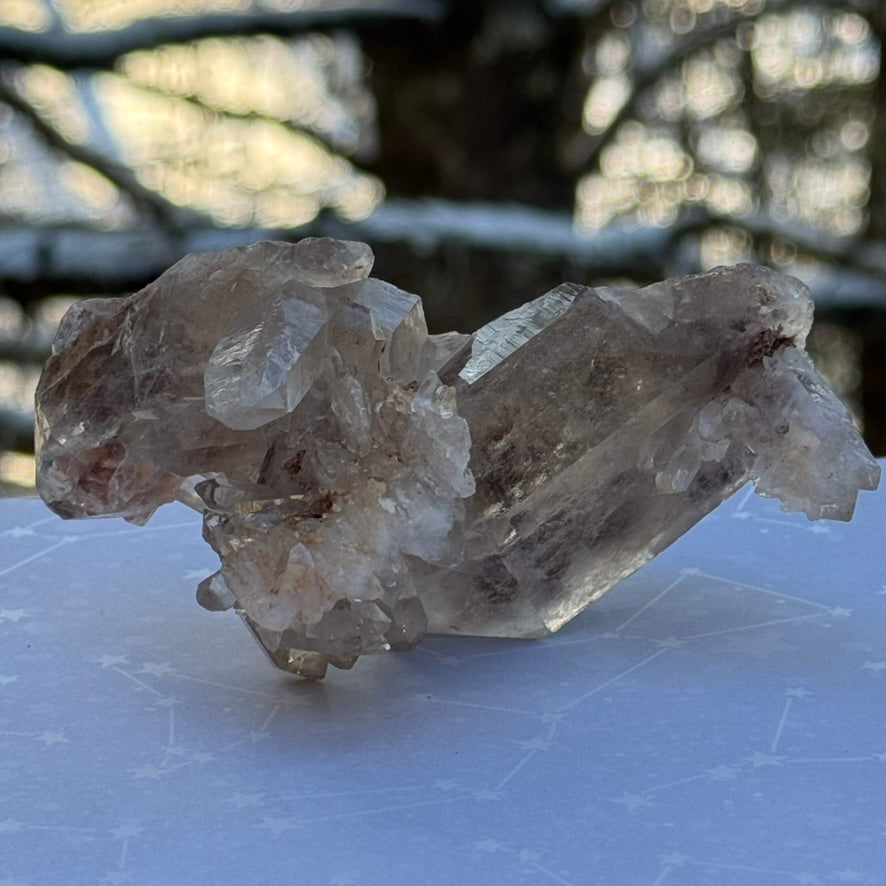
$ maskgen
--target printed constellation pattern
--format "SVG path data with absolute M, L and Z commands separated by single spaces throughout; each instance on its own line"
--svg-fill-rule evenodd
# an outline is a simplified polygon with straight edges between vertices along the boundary
M 860 565 L 845 553 L 859 541 L 855 525 L 818 527 L 750 497 L 749 490 L 559 633 L 538 643 L 434 636 L 409 655 L 363 659 L 352 672 L 334 672 L 323 685 L 293 681 L 273 671 L 230 614 L 210 616 L 192 603 L 193 586 L 213 568 L 183 511 L 172 509 L 141 530 L 113 522 L 63 524 L 32 502 L 5 503 L 0 513 L 0 856 L 8 860 L 0 884 L 43 884 L 62 856 L 78 859 L 71 876 L 106 884 L 159 883 L 177 864 L 222 883 L 243 882 L 244 871 L 271 873 L 285 862 L 307 882 L 351 886 L 389 881 L 453 882 L 749 886 L 886 882 L 886 736 L 881 718 L 886 664 L 886 592 L 879 549 Z M 863 524 L 877 532 L 874 509 Z M 772 551 L 793 544 L 778 561 Z

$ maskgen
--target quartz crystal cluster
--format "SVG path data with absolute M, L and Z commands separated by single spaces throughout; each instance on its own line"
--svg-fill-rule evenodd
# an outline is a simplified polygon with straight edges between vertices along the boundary
M 235 607 L 277 665 L 302 676 L 321 677 L 329 664 L 349 668 L 361 654 L 412 648 L 427 631 L 534 638 L 556 629 L 659 552 L 745 482 L 811 518 L 850 519 L 858 490 L 875 488 L 880 474 L 843 405 L 816 373 L 802 347 L 812 319 L 812 302 L 801 282 L 760 267 L 742 265 L 635 289 L 564 284 L 470 334 L 428 335 L 419 298 L 369 276 L 374 256 L 366 244 L 308 238 L 294 244 L 272 242 L 184 258 L 148 287 L 126 299 L 91 299 L 74 304 L 61 325 L 37 392 L 39 493 L 64 518 L 117 515 L 142 524 L 162 503 L 179 500 L 203 512 L 205 538 L 220 556 L 221 568 L 198 586 L 198 601 L 212 611 Z

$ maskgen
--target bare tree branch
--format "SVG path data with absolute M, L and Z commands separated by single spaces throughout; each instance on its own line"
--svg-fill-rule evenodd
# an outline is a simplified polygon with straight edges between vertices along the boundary
M 392 19 L 409 19 L 431 23 L 442 21 L 447 11 L 447 3 L 442 0 L 317 0 L 312 7 L 291 12 L 253 10 L 242 13 L 207 13 L 191 16 L 168 16 L 160 18 L 146 18 L 120 29 L 78 33 L 57 25 L 43 32 L 31 32 L 9 27 L 0 27 L 0 57 L 23 62 L 40 62 L 62 68 L 83 67 L 110 67 L 122 55 L 130 51 L 213 36 L 239 36 L 257 33 L 268 33 L 289 36 L 313 30 L 336 28 L 358 29 L 379 24 Z
M 0 70 L 0 101 L 27 119 L 40 138 L 51 148 L 74 160 L 92 168 L 105 177 L 130 198 L 136 207 L 146 212 L 153 220 L 174 230 L 189 218 L 193 220 L 200 218 L 198 213 L 179 209 L 157 193 L 143 186 L 130 168 L 90 148 L 68 141 L 25 100 L 18 93 L 11 84 L 8 70 Z
M 138 88 L 156 95 L 173 100 L 183 102 L 204 112 L 218 116 L 250 121 L 264 121 L 278 124 L 293 134 L 304 136 L 330 152 L 344 155 L 348 157 L 349 162 L 357 168 L 353 160 L 333 139 L 307 126 L 288 119 L 281 119 L 256 112 L 231 110 L 226 108 L 217 108 L 195 97 L 183 95 L 160 88 L 136 82 Z

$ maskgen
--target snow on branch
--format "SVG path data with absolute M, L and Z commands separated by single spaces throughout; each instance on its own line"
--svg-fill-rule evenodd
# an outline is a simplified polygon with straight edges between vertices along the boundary
M 680 240 L 718 223 L 743 228 L 754 235 L 791 239 L 803 251 L 822 263 L 814 279 L 807 280 L 819 304 L 838 307 L 886 304 L 886 245 L 824 238 L 814 232 L 781 226 L 763 213 L 746 219 L 715 217 L 698 208 L 689 211 L 669 227 L 614 225 L 588 234 L 576 230 L 569 215 L 515 205 L 454 203 L 449 201 L 390 199 L 362 222 L 346 223 L 327 213 L 303 228 L 276 231 L 257 228 L 226 229 L 204 226 L 171 231 L 156 227 L 114 232 L 72 227 L 46 228 L 12 224 L 0 230 L 0 279 L 17 287 L 63 285 L 75 292 L 116 292 L 144 284 L 189 252 L 211 251 L 267 239 L 291 240 L 307 236 L 332 236 L 377 244 L 406 243 L 428 253 L 449 243 L 510 254 L 526 253 L 566 259 L 595 276 L 630 276 L 648 269 L 657 277 L 682 272 Z

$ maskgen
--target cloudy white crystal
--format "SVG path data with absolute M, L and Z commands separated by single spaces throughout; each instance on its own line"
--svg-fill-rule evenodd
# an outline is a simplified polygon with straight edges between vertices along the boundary
M 812 317 L 812 302 L 800 281 L 748 264 L 639 288 L 563 285 L 468 335 L 428 336 L 419 298 L 369 276 L 373 255 L 365 244 L 309 239 L 296 244 L 267 243 L 184 259 L 144 290 L 125 300 L 91 300 L 74 305 L 62 325 L 38 389 L 38 491 L 64 517 L 118 514 L 143 523 L 162 502 L 178 499 L 204 513 L 204 536 L 221 557 L 221 569 L 198 587 L 198 601 L 208 609 L 236 608 L 278 666 L 305 676 L 321 677 L 328 663 L 348 668 L 360 654 L 412 647 L 427 630 L 530 638 L 555 630 L 662 549 L 746 481 L 812 518 L 850 519 L 858 490 L 876 487 L 880 474 L 843 405 L 819 378 L 802 348 Z

